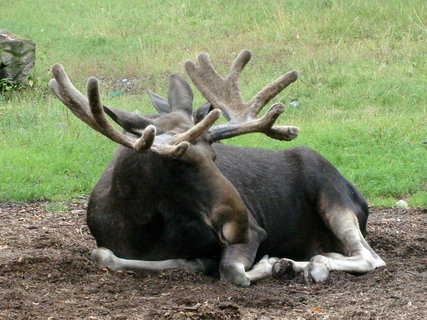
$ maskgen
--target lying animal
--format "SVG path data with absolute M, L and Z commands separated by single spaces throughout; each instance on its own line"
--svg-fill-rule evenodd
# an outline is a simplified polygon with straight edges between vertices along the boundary
M 99 247 L 92 252 L 92 258 L 99 266 L 115 270 L 131 270 L 155 272 L 170 268 L 184 268 L 207 273 L 219 271 L 221 278 L 242 287 L 273 274 L 292 274 L 303 272 L 307 281 L 325 281 L 331 270 L 365 273 L 385 264 L 364 239 L 368 214 L 367 204 L 356 188 L 341 175 L 333 165 L 315 151 L 301 147 L 275 151 L 229 146 L 217 141 L 245 134 L 259 132 L 277 140 L 293 140 L 298 134 L 298 127 L 273 125 L 285 108 L 281 103 L 276 103 L 262 117 L 256 118 L 265 105 L 282 90 L 297 79 L 297 72 L 288 72 L 263 89 L 248 102 L 242 100 L 238 78 L 251 56 L 250 51 L 244 50 L 234 61 L 227 76 L 223 78 L 213 68 L 207 54 L 203 53 L 198 56 L 198 64 L 186 61 L 185 68 L 190 78 L 208 102 L 193 112 L 193 93 L 188 83 L 178 75 L 171 75 L 167 100 L 149 91 L 153 104 L 159 114 L 144 116 L 105 106 L 101 103 L 97 79 L 90 78 L 87 85 L 88 99 L 75 89 L 60 65 L 54 65 L 52 71 L 55 79 L 51 80 L 50 87 L 59 99 L 80 119 L 94 129 L 120 145 L 108 167 L 91 193 L 87 214 L 87 223 Z M 125 130 L 121 133 L 107 121 L 105 113 Z M 224 124 L 214 124 L 221 114 L 229 121 Z M 282 258 L 269 258 L 264 255 Z

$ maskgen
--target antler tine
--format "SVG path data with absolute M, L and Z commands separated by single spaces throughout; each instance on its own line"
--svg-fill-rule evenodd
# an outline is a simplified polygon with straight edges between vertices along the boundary
M 234 82 L 238 87 L 238 81 L 241 73 L 246 65 L 250 60 L 252 56 L 252 55 L 251 51 L 247 50 L 243 50 L 234 61 L 231 67 L 230 68 L 229 74 L 227 78 Z
M 152 125 L 150 125 L 145 128 L 141 137 L 137 140 L 135 142 L 133 146 L 134 149 L 142 153 L 148 150 L 152 147 L 156 134 L 156 128 Z
M 255 117 L 269 101 L 273 98 L 284 89 L 292 83 L 298 79 L 298 75 L 297 71 L 292 71 L 283 75 L 270 84 L 266 86 L 248 103 L 249 107 L 247 112 L 249 116 Z
M 174 144 L 178 144 L 182 142 L 182 141 L 186 141 L 190 142 L 195 140 L 196 139 L 205 132 L 207 132 L 212 125 L 218 120 L 221 114 L 221 111 L 216 109 L 207 114 L 207 116 L 201 121 L 182 134 L 176 135 L 175 138 Z
M 99 84 L 98 79 L 92 77 L 88 79 L 87 87 L 90 109 L 96 124 L 99 126 L 101 133 L 110 139 L 122 145 L 140 152 L 145 152 L 152 146 L 156 134 L 156 130 L 154 126 L 150 125 L 146 127 L 142 135 L 139 139 L 133 139 L 117 130 L 115 127 L 110 124 L 105 115 L 103 105 L 100 98 L 99 89 Z
M 221 86 L 222 82 L 224 82 L 224 80 L 218 73 L 213 66 L 211 62 L 208 54 L 204 52 L 203 52 L 199 54 L 198 59 L 200 70 L 205 78 L 213 85 L 216 86 Z
M 64 70 L 63 66 L 59 64 L 55 64 L 52 68 L 52 73 L 55 79 L 50 80 L 49 86 L 60 101 L 64 103 L 73 113 L 75 116 L 97 131 L 100 129 L 93 119 L 89 109 L 88 99 L 78 91 L 72 84 Z

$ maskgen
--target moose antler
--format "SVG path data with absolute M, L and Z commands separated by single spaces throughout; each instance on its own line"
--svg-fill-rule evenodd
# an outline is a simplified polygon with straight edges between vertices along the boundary
M 220 112 L 211 113 L 200 122 L 184 132 L 173 136 L 167 135 L 161 135 L 156 137 L 156 127 L 150 124 L 144 129 L 139 138 L 123 134 L 110 124 L 105 115 L 104 108 L 105 108 L 101 102 L 99 91 L 99 84 L 97 79 L 93 77 L 89 78 L 87 85 L 88 99 L 74 87 L 61 65 L 55 64 L 52 68 L 54 79 L 49 82 L 49 86 L 55 94 L 73 113 L 78 118 L 95 130 L 112 140 L 124 146 L 135 150 L 142 153 L 151 150 L 163 156 L 167 156 L 177 158 L 183 156 L 188 149 L 191 141 L 192 142 L 209 129 L 220 116 Z
M 240 91 L 239 78 L 242 71 L 251 58 L 251 52 L 248 50 L 243 50 L 234 61 L 227 76 L 223 78 L 218 74 L 212 65 L 207 53 L 201 53 L 198 57 L 198 67 L 191 61 L 185 61 L 185 67 L 186 71 L 194 84 L 208 101 L 216 108 L 220 109 L 228 121 L 226 124 L 215 126 L 210 129 L 211 139 L 215 141 L 243 134 L 254 132 L 261 132 L 272 138 L 280 140 L 293 140 L 298 134 L 299 128 L 291 126 L 272 126 L 282 112 L 284 112 L 284 107 L 282 103 L 277 103 L 272 106 L 263 117 L 256 119 L 257 115 L 269 101 L 285 88 L 297 79 L 298 75 L 296 71 L 288 72 L 270 84 L 265 87 L 248 102 L 244 102 Z

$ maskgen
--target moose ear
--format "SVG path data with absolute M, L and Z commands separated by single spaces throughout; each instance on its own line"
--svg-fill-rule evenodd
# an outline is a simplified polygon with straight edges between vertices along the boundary
M 176 111 L 180 110 L 186 112 L 190 117 L 192 113 L 193 99 L 193 94 L 191 89 L 188 83 L 182 77 L 177 74 L 170 75 L 169 83 L 168 102 L 172 109 L 172 111 Z
M 206 115 L 211 111 L 214 109 L 214 108 L 211 103 L 207 102 L 206 102 L 194 111 L 193 110 L 193 114 L 194 124 L 196 124 L 202 120 L 203 120 Z
M 164 98 L 155 94 L 149 90 L 147 90 L 147 92 L 151 100 L 153 105 L 158 112 L 161 113 L 168 113 L 172 111 L 170 106 L 167 100 Z
M 137 129 L 143 129 L 149 125 L 154 123 L 148 118 L 138 115 L 135 113 L 130 112 L 110 107 L 102 106 L 106 114 L 117 123 L 124 129 L 129 132 L 138 134 L 141 132 Z

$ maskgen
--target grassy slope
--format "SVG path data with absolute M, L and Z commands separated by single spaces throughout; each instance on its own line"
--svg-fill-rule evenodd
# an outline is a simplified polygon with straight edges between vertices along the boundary
M 327 157 L 375 205 L 393 205 L 396 199 L 404 198 L 412 205 L 427 206 L 426 177 L 426 146 L 421 143 L 427 139 L 426 118 L 427 57 L 425 53 L 427 33 L 426 25 L 427 7 L 424 1 L 407 1 L 404 7 L 400 1 L 208 1 L 125 1 L 32 1 L 2 2 L 0 13 L 0 27 L 35 40 L 38 45 L 38 60 L 34 76 L 36 83 L 34 90 L 14 96 L 9 100 L 0 99 L 0 200 L 25 201 L 38 198 L 67 199 L 88 193 L 110 158 L 114 145 L 75 120 L 48 92 L 44 85 L 49 80 L 48 70 L 53 63 L 61 62 L 81 89 L 90 74 L 102 78 L 137 77 L 139 86 L 165 95 L 168 75 L 172 72 L 183 73 L 182 62 L 202 50 L 208 51 L 220 72 L 225 72 L 227 65 L 242 48 L 250 48 L 254 53 L 254 60 L 246 69 L 242 81 L 243 94 L 250 99 L 263 85 L 289 70 L 300 70 L 300 80 L 275 99 L 286 103 L 295 98 L 302 104 L 299 108 L 289 107 L 281 122 L 301 126 L 301 136 L 292 143 L 280 143 L 255 134 L 231 140 L 231 144 L 265 147 L 274 149 L 298 145 L 310 146 Z M 106 103 L 131 110 L 138 108 L 151 112 L 145 95 L 109 97 L 113 91 L 104 89 Z M 197 104 L 204 100 L 197 94 Z

